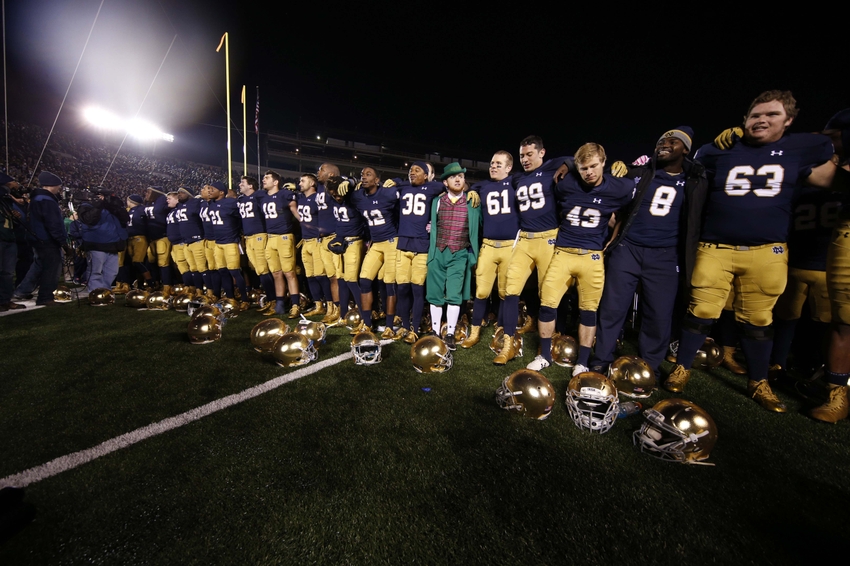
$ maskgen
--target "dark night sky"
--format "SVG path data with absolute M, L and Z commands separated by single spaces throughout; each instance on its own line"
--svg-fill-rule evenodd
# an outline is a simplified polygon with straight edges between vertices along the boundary
M 173 148 L 183 156 L 217 164 L 224 156 L 224 55 L 214 51 L 224 30 L 230 33 L 233 120 L 241 126 L 240 87 L 247 84 L 252 122 L 255 86 L 261 91 L 261 129 L 308 133 L 306 123 L 432 144 L 435 149 L 465 148 L 464 157 L 488 158 L 496 148 L 516 152 L 519 139 L 531 133 L 542 135 L 551 155 L 570 153 L 587 140 L 603 143 L 611 156 L 629 158 L 648 151 L 662 131 L 682 124 L 694 127 L 700 145 L 740 119 L 751 99 L 764 89 L 792 89 L 802 110 L 794 131 L 818 130 L 836 110 L 849 106 L 847 92 L 833 79 L 839 50 L 820 34 L 809 33 L 798 14 L 778 14 L 784 22 L 759 14 L 715 13 L 706 6 L 654 7 L 651 15 L 618 14 L 613 4 L 591 6 L 586 16 L 574 11 L 545 11 L 538 5 L 508 4 L 479 9 L 393 3 L 332 9 L 334 4 L 301 3 L 260 13 L 256 3 L 135 0 L 105 1 L 59 122 L 62 129 L 78 126 L 80 108 L 93 103 L 130 117 L 136 113 L 174 36 L 178 36 L 140 113 L 177 137 Z M 97 11 L 100 0 L 33 0 L 7 4 L 7 52 L 10 120 L 33 121 L 48 127 L 55 117 Z M 663 12 L 675 14 L 667 20 L 656 15 Z

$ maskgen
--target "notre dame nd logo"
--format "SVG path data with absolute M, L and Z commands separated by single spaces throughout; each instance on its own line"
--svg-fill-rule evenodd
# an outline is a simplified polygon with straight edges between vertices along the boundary
M 601 258 L 600 254 L 596 253 L 595 253 L 591 255 L 591 259 L 594 260 L 598 260 Z
M 774 246 L 772 249 L 773 253 L 779 255 L 783 253 L 784 253 L 784 247 L 782 246 Z

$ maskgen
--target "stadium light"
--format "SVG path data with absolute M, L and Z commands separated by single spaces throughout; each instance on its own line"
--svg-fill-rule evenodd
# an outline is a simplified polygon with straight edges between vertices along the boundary
M 139 119 L 125 120 L 105 110 L 99 108 L 89 107 L 83 111 L 84 118 L 95 127 L 103 129 L 125 131 L 130 135 L 138 139 L 145 140 L 160 140 L 170 142 L 174 142 L 174 135 L 165 133 L 149 122 Z

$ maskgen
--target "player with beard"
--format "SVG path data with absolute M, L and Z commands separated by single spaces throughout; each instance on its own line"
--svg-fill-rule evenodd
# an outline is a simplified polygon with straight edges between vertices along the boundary
M 638 353 L 657 374 L 669 341 L 671 326 L 680 280 L 680 266 L 684 266 L 684 281 L 690 281 L 699 231 L 697 225 L 686 224 L 688 208 L 701 206 L 708 188 L 703 167 L 687 157 L 692 149 L 693 132 L 690 127 L 682 126 L 666 132 L 658 139 L 653 156 L 646 165 L 630 168 L 626 176 L 637 182 L 635 199 L 617 215 L 621 218 L 618 235 L 608 248 L 607 271 L 613 276 L 607 277 L 599 309 L 598 330 L 592 369 L 607 374 L 607 367 L 614 359 L 617 341 L 639 284 L 641 289 L 641 322 L 638 343 Z M 685 246 L 686 238 L 691 241 L 691 246 Z M 685 257 L 685 249 L 691 252 Z

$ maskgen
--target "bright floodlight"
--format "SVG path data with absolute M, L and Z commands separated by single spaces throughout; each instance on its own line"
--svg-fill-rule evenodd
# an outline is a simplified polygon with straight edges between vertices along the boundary
M 142 140 L 161 140 L 171 142 L 175 141 L 173 135 L 162 132 L 159 128 L 148 122 L 140 119 L 124 120 L 109 112 L 98 108 L 86 108 L 83 113 L 86 120 L 98 128 L 113 130 L 121 130 L 126 131 L 129 135 Z

